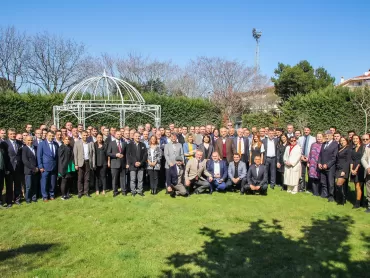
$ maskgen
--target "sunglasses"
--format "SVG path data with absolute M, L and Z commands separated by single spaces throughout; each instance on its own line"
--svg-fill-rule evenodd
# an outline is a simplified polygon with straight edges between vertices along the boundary
M 362 141 L 369 141 L 370 139 L 367 139 L 363 138 Z
M 290 140 L 290 142 L 296 142 L 295 138 L 294 140 Z

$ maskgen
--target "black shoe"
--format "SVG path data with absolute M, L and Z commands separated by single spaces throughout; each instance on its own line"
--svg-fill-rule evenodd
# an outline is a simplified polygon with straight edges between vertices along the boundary
M 334 202 L 335 201 L 333 197 L 329 197 L 328 200 L 328 202 Z
M 273 189 L 276 187 L 274 185 L 270 185 L 270 188 Z
M 82 199 L 82 195 L 78 195 L 79 200 L 81 197 Z
M 89 198 L 91 198 L 91 195 L 87 194 L 85 196 Z
M 134 196 L 138 193 L 131 193 L 131 196 L 136 197 Z
M 170 197 L 172 198 L 176 198 L 176 192 L 174 191 L 170 193 Z
M 139 193 L 137 194 L 143 197 L 145 196 L 144 193 L 140 192 L 142 193 Z
M 187 198 L 188 197 L 190 197 L 190 194 L 188 192 L 183 196 Z
M 113 197 L 116 197 L 118 194 L 119 193 L 113 193 Z
M 122 194 L 123 196 L 127 196 L 127 192 L 123 192 Z
M 357 199 L 353 207 L 351 208 L 354 209 L 360 208 L 360 201 L 358 200 Z

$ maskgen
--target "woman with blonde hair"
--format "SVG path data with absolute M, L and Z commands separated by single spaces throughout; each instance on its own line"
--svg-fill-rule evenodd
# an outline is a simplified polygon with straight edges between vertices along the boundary
M 188 133 L 186 136 L 186 143 L 183 144 L 183 149 L 185 158 L 185 162 L 186 164 L 190 159 L 195 157 L 195 155 L 197 147 L 195 143 L 194 142 L 194 137 L 192 133 Z
M 258 134 L 254 132 L 253 137 L 253 138 L 249 148 L 250 154 L 249 162 L 250 166 L 253 162 L 254 164 L 254 159 L 256 156 L 260 156 L 261 158 L 261 164 L 263 164 L 264 158 L 263 154 L 265 150 L 264 151 L 264 146 Z

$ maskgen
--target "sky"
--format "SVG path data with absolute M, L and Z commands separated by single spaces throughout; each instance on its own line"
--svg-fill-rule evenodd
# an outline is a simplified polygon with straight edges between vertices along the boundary
M 262 31 L 260 46 L 260 68 L 263 74 L 272 76 L 278 62 L 293 65 L 302 60 L 307 60 L 315 67 L 323 66 L 339 82 L 342 75 L 345 79 L 360 75 L 370 69 L 370 22 L 369 18 L 370 0 L 279 0 L 150 0 L 59 0 L 2 0 L 0 12 L 0 26 L 14 25 L 18 30 L 33 34 L 45 31 L 84 43 L 91 55 L 98 55 L 108 53 L 114 56 L 123 56 L 129 52 L 136 52 L 161 60 L 170 60 L 184 67 L 190 59 L 200 56 L 214 56 L 230 59 L 237 59 L 253 67 L 256 43 L 252 36 L 252 28 Z

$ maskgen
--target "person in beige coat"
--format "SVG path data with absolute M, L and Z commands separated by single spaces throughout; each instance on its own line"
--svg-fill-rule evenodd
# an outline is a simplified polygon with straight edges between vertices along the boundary
M 185 172 L 185 185 L 188 187 L 195 187 L 194 194 L 198 194 L 203 192 L 205 190 L 210 188 L 210 182 L 212 182 L 212 175 L 207 171 L 206 166 L 206 160 L 202 160 L 203 152 L 199 150 L 197 150 L 194 158 L 190 159 L 186 165 Z M 210 189 L 210 195 L 212 192 Z M 208 182 L 207 180 L 208 177 Z
M 285 165 L 284 180 L 284 184 L 288 186 L 287 192 L 290 193 L 295 194 L 298 192 L 298 188 L 299 180 L 301 176 L 301 165 L 300 160 L 302 151 L 300 146 L 297 144 L 297 140 L 294 136 L 289 139 L 290 145 L 286 147 L 283 160 Z
M 95 148 L 93 142 L 87 142 L 88 135 L 86 131 L 83 131 L 81 136 L 82 136 L 81 140 L 76 141 L 73 148 L 75 167 L 78 172 L 78 198 L 81 198 L 83 194 L 87 197 L 91 197 L 89 194 L 89 190 L 90 174 L 96 166 L 95 165 Z

